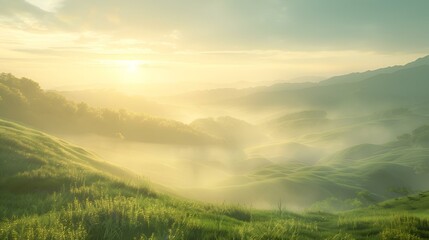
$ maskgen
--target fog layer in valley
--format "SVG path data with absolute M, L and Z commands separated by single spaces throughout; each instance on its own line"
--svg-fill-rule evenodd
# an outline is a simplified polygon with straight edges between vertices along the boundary
M 218 89 L 185 93 L 178 95 L 152 98 L 102 90 L 72 92 L 52 92 L 44 90 L 34 81 L 5 74 L 0 75 L 1 118 L 13 120 L 64 138 L 78 145 L 88 148 L 106 160 L 133 171 L 154 183 L 162 185 L 182 196 L 206 201 L 236 203 L 262 208 L 271 208 L 281 205 L 291 209 L 307 209 L 340 210 L 364 206 L 409 192 L 427 189 L 429 167 L 427 163 L 429 131 L 425 125 L 429 123 L 428 94 L 429 57 L 425 57 L 407 65 L 385 69 L 336 77 L 317 83 L 280 84 L 242 89 Z
M 62 135 L 63 138 L 92 150 L 104 159 L 131 170 L 155 183 L 160 184 L 185 197 L 214 202 L 225 202 L 245 204 L 260 208 L 274 208 L 280 201 L 290 209 L 302 209 L 311 207 L 320 202 L 333 197 L 345 200 L 357 198 L 358 194 L 368 190 L 360 185 L 362 178 L 354 176 L 357 172 L 349 172 L 353 167 L 361 168 L 348 163 L 349 157 L 339 156 L 344 151 L 353 154 L 373 154 L 376 159 L 378 153 L 367 149 L 347 149 L 362 144 L 383 144 L 396 141 L 397 137 L 410 132 L 429 121 L 429 116 L 414 113 L 406 109 L 394 109 L 358 117 L 347 117 L 341 118 L 337 113 L 333 119 L 326 113 L 318 111 L 304 111 L 273 118 L 267 117 L 267 121 L 253 124 L 230 117 L 220 117 L 197 119 L 189 125 L 202 132 L 223 140 L 223 144 L 209 145 L 184 145 L 147 143 L 127 140 L 122 138 L 112 138 L 95 135 Z M 413 170 L 405 173 L 405 182 L 389 182 L 375 191 L 368 193 L 374 200 L 396 195 L 390 191 L 396 187 L 408 187 L 416 190 L 417 183 L 427 179 L 426 175 L 415 175 Z M 334 179 L 338 175 L 342 175 L 339 182 Z M 408 167 L 416 168 L 420 163 Z M 337 163 L 329 159 L 338 159 Z M 268 116 L 279 115 L 274 113 Z

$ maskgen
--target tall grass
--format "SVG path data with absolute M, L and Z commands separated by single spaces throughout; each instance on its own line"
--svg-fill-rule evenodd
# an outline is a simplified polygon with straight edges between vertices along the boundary
M 390 202 L 391 208 L 382 210 L 365 209 L 358 212 L 350 212 L 336 215 L 317 212 L 301 214 L 296 214 L 282 210 L 263 211 L 255 210 L 245 206 L 224 204 L 220 205 L 208 204 L 181 199 L 153 191 L 149 185 L 122 169 L 103 163 L 84 150 L 38 132 L 9 123 L 0 121 L 0 239 L 61 239 L 159 239 L 265 239 L 270 240 L 285 239 L 429 239 L 429 225 L 426 217 L 398 213 L 395 209 L 395 203 Z M 421 195 L 412 201 L 417 202 L 427 196 Z

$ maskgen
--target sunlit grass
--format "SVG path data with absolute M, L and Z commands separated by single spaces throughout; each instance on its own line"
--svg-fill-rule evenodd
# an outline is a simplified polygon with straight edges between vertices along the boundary
M 427 193 L 394 200 L 366 209 L 343 213 L 337 215 L 318 212 L 310 212 L 298 214 L 287 211 L 281 206 L 270 211 L 254 210 L 250 206 L 225 204 L 215 205 L 181 199 L 157 192 L 149 185 L 126 171 L 100 161 L 89 152 L 47 135 L 6 121 L 0 121 L 0 210 L 0 239 L 239 239 L 424 239 L 429 237 L 429 224 L 428 215 L 422 215 L 417 211 L 404 211 L 427 206 Z

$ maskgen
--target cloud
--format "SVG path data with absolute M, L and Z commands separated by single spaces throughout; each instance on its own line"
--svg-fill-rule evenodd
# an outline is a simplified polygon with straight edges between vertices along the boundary
M 24 0 L 27 2 L 45 11 L 49 12 L 53 12 L 60 8 L 64 0 Z
M 162 0 L 155 1 L 147 0 L 95 0 L 91 1 L 81 0 L 68 0 L 58 12 L 60 17 L 78 29 L 110 32 L 123 36 L 167 41 L 166 36 L 170 36 L 174 32 L 180 32 L 180 38 L 174 38 L 185 48 L 238 49 L 252 48 L 256 49 L 277 48 L 293 50 L 302 50 L 315 49 L 319 50 L 340 49 L 348 49 L 405 51 L 426 50 L 429 32 L 424 30 L 429 22 L 429 15 L 425 12 L 429 7 L 429 1 L 417 0 L 410 2 L 395 0 L 374 1 L 370 0 L 355 1 L 351 0 L 328 0 L 324 1 L 314 0 L 292 0 L 286 1 L 278 0 L 254 1 L 242 0 L 212 0 L 202 1 L 184 0 L 180 1 Z
M 22 0 L 15 0 L 11 1 L 5 0 L 0 0 L 0 26 L 2 29 L 19 30 L 30 32 L 37 32 L 39 33 L 57 31 L 68 31 L 69 27 L 67 26 L 56 17 L 54 13 L 46 11 L 26 1 Z
M 245 80 L 252 83 L 310 75 L 326 76 L 354 71 L 361 71 L 389 65 L 406 63 L 428 51 L 429 33 L 426 29 L 429 22 L 429 15 L 425 13 L 429 6 L 429 1 L 423 0 L 404 1 L 398 0 L 206 0 L 51 0 L 0 0 L 0 50 L 2 70 L 46 80 L 47 85 L 53 86 L 58 81 L 102 81 L 120 82 L 123 77 L 118 68 L 111 68 L 98 63 L 108 61 L 120 61 L 130 63 L 151 62 L 150 66 L 134 77 L 143 77 L 146 83 L 161 83 L 177 81 L 177 86 L 184 82 L 192 82 L 192 88 L 202 83 L 222 85 L 229 82 Z
M 184 0 L 180 1 L 164 0 L 64 0 L 28 0 L 32 5 L 22 0 L 0 0 L 0 15 L 10 14 L 21 15 L 25 13 L 38 21 L 40 25 L 52 28 L 78 32 L 85 31 L 109 34 L 116 38 L 140 39 L 149 42 L 163 42 L 184 49 L 207 50 L 278 49 L 287 50 L 352 50 L 375 51 L 428 51 L 429 32 L 425 30 L 429 21 L 429 15 L 425 13 L 429 6 L 429 1 L 421 0 L 408 1 L 394 0 L 363 0 L 359 1 L 349 0 L 290 0 L 286 1 L 280 0 L 210 0 L 204 1 Z M 57 9 L 52 13 L 44 10 L 48 9 Z
M 21 0 L 7 1 L 9 0 L 0 0 L 0 15 L 7 16 L 13 16 L 19 14 L 25 13 L 26 14 L 37 15 L 39 16 L 43 14 L 43 10 L 40 9 L 32 5 L 25 1 Z

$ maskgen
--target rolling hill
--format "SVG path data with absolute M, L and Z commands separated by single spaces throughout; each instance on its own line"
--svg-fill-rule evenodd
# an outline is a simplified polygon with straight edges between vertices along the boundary
M 214 106 L 250 112 L 260 112 L 272 110 L 278 110 L 283 111 L 287 109 L 290 112 L 308 109 L 327 111 L 344 112 L 350 114 L 367 113 L 401 107 L 412 108 L 429 102 L 429 97 L 424 89 L 428 89 L 429 61 L 429 55 L 402 66 L 393 66 L 360 73 L 353 73 L 345 75 L 332 77 L 317 83 L 280 83 L 269 86 L 239 89 L 217 89 L 188 93 L 170 98 L 177 102 L 194 105 Z
M 428 192 L 388 201 L 371 207 L 337 214 L 314 212 L 299 214 L 286 211 L 282 205 L 278 205 L 275 210 L 267 211 L 256 210 L 242 206 L 204 204 L 171 196 L 154 189 L 135 174 L 102 161 L 92 153 L 57 138 L 8 121 L 0 120 L 0 239 L 7 239 L 333 239 L 411 239 L 419 239 L 429 237 L 427 213 L 418 210 L 425 208 L 428 204 Z M 420 142 L 421 136 L 409 140 Z
M 212 239 L 222 235 L 237 238 L 251 234 L 249 229 L 242 229 L 248 233 L 239 233 L 238 228 L 249 223 L 251 216 L 247 209 L 239 207 L 205 205 L 176 198 L 157 192 L 133 173 L 101 161 L 94 155 L 81 148 L 72 145 L 59 139 L 8 121 L 0 120 L 0 235 L 0 239 L 162 239 Z
M 295 90 L 264 92 L 253 93 L 246 96 L 225 102 L 225 104 L 257 110 L 257 109 L 276 108 L 282 107 L 315 109 L 362 112 L 371 109 L 372 111 L 381 110 L 388 108 L 403 107 L 408 107 L 427 102 L 429 101 L 429 97 L 426 90 L 429 86 L 429 65 L 422 65 L 415 67 L 407 68 L 390 73 L 381 74 L 356 82 L 338 83 L 318 86 Z
M 312 156 L 296 156 L 284 161 L 273 161 L 277 158 L 268 158 L 271 162 L 249 172 L 235 176 L 222 182 L 214 189 L 209 190 L 199 189 L 195 196 L 205 200 L 224 200 L 244 202 L 268 206 L 282 199 L 286 206 L 300 208 L 308 208 L 318 202 L 332 198 L 336 198 L 342 201 L 362 205 L 369 204 L 397 196 L 395 189 L 406 189 L 410 192 L 427 190 L 429 186 L 429 168 L 428 161 L 429 157 L 428 138 L 429 134 L 428 127 L 423 126 L 414 130 L 411 134 L 401 135 L 398 140 L 381 145 L 369 144 L 362 144 L 351 147 L 330 155 L 318 161 L 309 161 L 304 159 Z M 256 153 L 267 150 L 257 148 L 252 151 Z M 302 148 L 309 149 L 307 146 L 298 146 Z M 299 149 L 296 145 L 290 148 Z M 343 208 L 353 208 L 350 205 Z
M 131 112 L 166 118 L 172 118 L 172 117 L 180 114 L 177 111 L 177 107 L 163 105 L 139 95 L 130 95 L 111 89 L 91 89 L 87 90 L 63 91 L 56 91 L 57 93 L 74 102 L 83 102 L 91 106 L 99 108 L 107 108 L 117 110 L 124 109 Z
M 234 118 L 227 116 L 215 118 L 209 118 L 197 119 L 190 123 L 191 127 L 202 132 L 207 133 L 220 139 L 224 139 L 228 145 L 242 147 L 256 145 L 261 143 L 267 140 L 267 138 L 261 128 L 259 128 L 242 120 Z
M 218 144 L 222 142 L 204 133 L 200 132 L 185 124 L 177 121 L 153 117 L 145 115 L 131 113 L 124 110 L 113 110 L 105 108 L 93 108 L 84 103 L 77 104 L 67 100 L 62 96 L 56 93 L 42 90 L 36 82 L 25 78 L 17 78 L 10 74 L 0 74 L 0 117 L 11 120 L 24 123 L 36 128 L 53 133 L 72 134 L 96 134 L 109 137 L 128 140 L 154 143 L 177 144 L 199 145 L 210 144 Z
M 322 85 L 327 85 L 341 83 L 346 83 L 357 82 L 376 76 L 381 74 L 392 73 L 401 70 L 425 65 L 429 65 L 429 56 L 425 56 L 407 64 L 400 66 L 401 65 L 383 68 L 374 70 L 370 70 L 365 72 L 356 73 L 352 73 L 344 75 L 332 77 L 328 79 L 324 80 L 319 83 Z

